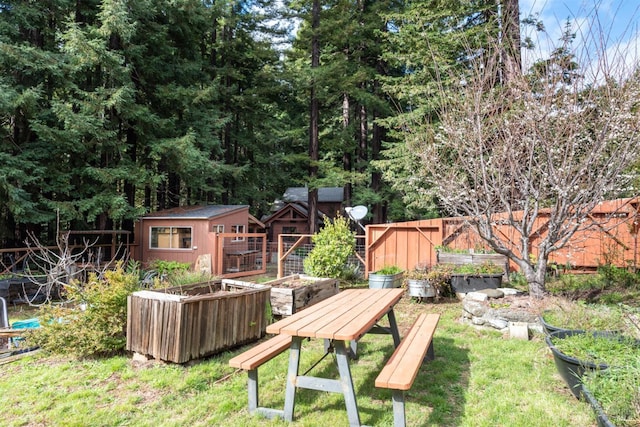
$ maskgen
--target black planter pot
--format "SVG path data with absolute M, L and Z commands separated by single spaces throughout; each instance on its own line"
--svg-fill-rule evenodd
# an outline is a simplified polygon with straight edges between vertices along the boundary
M 569 330 L 565 331 L 559 331 L 553 332 L 545 337 L 545 341 L 552 352 L 555 364 L 558 372 L 565 382 L 574 396 L 580 400 L 582 397 L 582 377 L 585 372 L 589 370 L 602 370 L 610 367 L 606 364 L 595 364 L 591 362 L 582 360 L 566 355 L 556 348 L 552 341 L 553 337 L 562 338 L 578 334 L 584 334 L 586 331 L 574 330 Z
M 487 289 L 495 289 L 501 286 L 502 280 L 502 274 L 451 274 L 451 286 L 454 293 L 467 293 Z
M 616 427 L 609 419 L 605 413 L 601 405 L 584 384 L 582 384 L 581 391 L 583 398 L 589 403 L 593 410 L 596 416 L 598 427 Z
M 541 324 L 546 335 L 550 335 L 552 333 L 556 333 L 555 336 L 559 338 L 564 338 L 565 336 L 569 336 L 578 333 L 585 332 L 581 330 L 565 328 L 550 324 L 543 319 L 544 312 L 539 318 Z

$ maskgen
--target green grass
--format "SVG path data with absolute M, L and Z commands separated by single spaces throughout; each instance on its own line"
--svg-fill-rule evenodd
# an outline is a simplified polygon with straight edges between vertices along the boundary
M 228 367 L 228 360 L 246 347 L 183 366 L 151 362 L 135 362 L 126 356 L 92 361 L 76 361 L 38 355 L 0 366 L 0 411 L 3 425 L 13 426 L 57 425 L 68 426 L 185 426 L 285 426 L 290 424 L 280 420 L 267 420 L 249 415 L 247 409 L 247 374 Z M 406 395 L 407 424 L 417 426 L 541 426 L 596 426 L 595 420 L 588 405 L 575 399 L 557 373 L 551 356 L 541 336 L 536 336 L 530 341 L 510 340 L 495 332 L 480 330 L 460 323 L 461 305 L 455 301 L 427 304 L 414 303 L 405 297 L 397 307 L 396 312 L 402 335 L 420 312 L 440 312 L 442 316 L 434 340 L 436 359 L 423 366 L 412 388 Z M 360 358 L 351 364 L 362 424 L 387 427 L 393 423 L 391 391 L 374 387 L 374 379 L 393 350 L 390 336 L 368 335 L 361 340 L 359 347 Z M 293 426 L 340 426 L 348 424 L 342 395 L 300 389 L 297 396 Z M 260 368 L 260 405 L 282 409 L 288 356 L 285 352 Z M 303 372 L 323 355 L 322 341 L 305 341 L 301 368 Z M 338 376 L 330 354 L 313 371 Z

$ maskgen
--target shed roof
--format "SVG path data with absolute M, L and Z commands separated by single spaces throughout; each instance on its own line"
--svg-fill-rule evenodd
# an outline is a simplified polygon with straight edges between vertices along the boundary
M 323 187 L 318 189 L 318 202 L 343 202 L 344 198 L 344 187 Z M 288 187 L 283 196 L 284 202 L 308 202 L 308 187 Z
M 289 203 L 282 207 L 272 214 L 262 219 L 263 223 L 267 226 L 275 220 L 283 216 L 285 212 L 292 209 L 298 211 L 303 217 L 308 218 L 309 213 L 307 204 L 303 202 L 297 202 L 295 203 Z M 328 217 L 326 214 L 319 210 L 318 211 L 318 221 L 323 220 Z
M 149 213 L 142 218 L 146 219 L 209 219 L 241 210 L 248 209 L 249 205 L 195 205 L 193 206 L 185 206 Z

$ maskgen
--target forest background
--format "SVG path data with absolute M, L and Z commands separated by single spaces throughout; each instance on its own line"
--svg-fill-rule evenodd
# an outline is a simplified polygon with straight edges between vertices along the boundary
M 440 216 L 438 201 L 417 190 L 415 168 L 421 166 L 404 139 L 435 122 L 444 84 L 452 76 L 462 82 L 468 69 L 468 53 L 492 49 L 487 40 L 502 40 L 506 65 L 511 59 L 520 68 L 520 47 L 535 47 L 520 29 L 545 30 L 535 16 L 522 16 L 516 0 L 289 0 L 285 1 L 119 0 L 0 1 L 0 245 L 20 246 L 29 231 L 50 240 L 55 236 L 58 218 L 62 229 L 133 229 L 134 220 L 146 212 L 190 204 L 247 204 L 259 219 L 288 186 L 309 186 L 311 213 L 319 187 L 344 186 L 346 205 L 369 205 L 373 223 Z M 565 63 L 570 54 L 565 50 L 552 52 L 542 61 Z M 569 26 L 563 35 L 565 42 L 572 40 Z M 535 64 L 525 72 L 535 73 Z

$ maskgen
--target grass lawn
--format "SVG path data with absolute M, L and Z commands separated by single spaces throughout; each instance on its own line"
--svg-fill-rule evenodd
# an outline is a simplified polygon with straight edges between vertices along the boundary
M 75 361 L 39 354 L 0 366 L 0 424 L 10 426 L 283 426 L 290 424 L 280 420 L 267 420 L 251 416 L 247 413 L 247 374 L 228 367 L 228 360 L 246 347 L 183 366 L 156 362 L 136 362 L 125 356 L 99 360 Z M 461 305 L 458 301 L 418 304 L 405 297 L 395 309 L 402 336 L 419 312 L 440 312 L 442 316 L 434 340 L 436 359 L 423 366 L 412 388 L 406 395 L 407 424 L 413 426 L 541 426 L 597 426 L 589 405 L 575 399 L 557 373 L 552 357 L 540 335 L 529 341 L 510 340 L 495 332 L 482 330 L 460 323 Z M 360 358 L 351 364 L 362 423 L 373 426 L 390 426 L 393 422 L 390 391 L 373 387 L 375 378 L 392 351 L 391 336 L 367 335 L 359 344 Z M 300 389 L 297 395 L 293 426 L 339 426 L 348 425 L 342 395 Z M 284 400 L 284 386 L 288 360 L 286 352 L 260 368 L 260 405 L 282 409 Z M 303 352 L 301 371 L 311 367 L 323 354 L 322 341 L 303 342 L 313 350 Z M 313 369 L 338 374 L 331 354 Z

